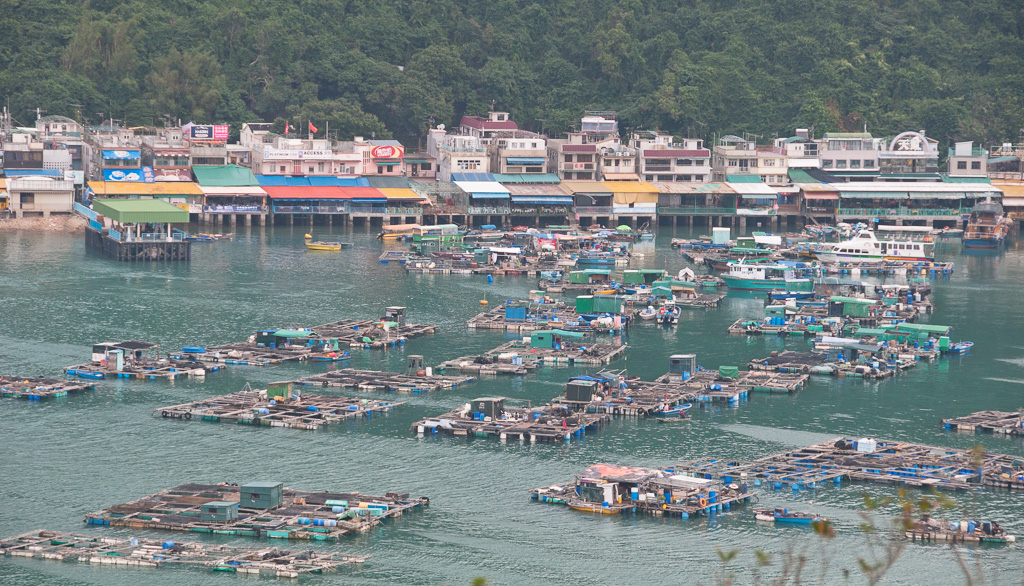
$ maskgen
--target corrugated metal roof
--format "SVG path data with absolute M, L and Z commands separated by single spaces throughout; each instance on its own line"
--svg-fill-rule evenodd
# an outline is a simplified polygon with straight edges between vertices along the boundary
M 92 202 L 94 211 L 122 224 L 127 223 L 187 223 L 189 219 L 189 212 L 167 202 L 155 199 L 97 199 Z
M 368 176 L 366 178 L 370 187 L 379 188 L 409 188 L 409 181 L 406 177 L 386 176 Z
M 481 193 L 510 194 L 509 189 L 495 181 L 454 181 L 457 186 L 467 193 Z
M 728 184 L 730 188 L 738 194 L 745 195 L 756 195 L 777 196 L 779 191 L 766 184 L 762 183 L 739 183 L 729 182 Z
M 492 180 L 503 183 L 559 183 L 560 181 L 557 175 L 549 173 L 544 173 L 540 174 L 492 174 Z
M 693 150 L 681 149 L 644 149 L 642 157 L 663 157 L 674 158 L 678 157 L 699 158 L 710 158 L 710 151 L 705 149 L 697 149 Z
M 639 181 L 639 176 L 635 173 L 624 173 L 606 172 L 602 175 L 605 180 L 620 181 Z
M 192 170 L 197 182 L 202 185 L 211 186 L 256 186 L 260 184 L 250 169 L 236 165 L 224 165 L 220 166 L 194 166 Z
M 759 175 L 749 174 L 726 174 L 726 181 L 729 183 L 763 183 Z
M 356 178 L 349 177 L 343 178 L 327 176 L 321 177 L 295 177 L 271 175 L 257 175 L 256 178 L 260 186 L 272 186 L 305 187 L 315 186 L 319 187 L 330 186 L 334 187 L 351 186 L 369 186 L 368 180 L 362 177 Z
M 1000 183 L 994 183 L 993 186 L 1003 192 L 1004 200 L 1008 197 L 1018 198 L 1019 197 L 1024 197 L 1024 183 L 1006 183 L 1002 182 Z
M 794 169 L 792 168 L 788 170 L 788 177 L 795 183 L 801 183 L 810 184 L 821 183 L 821 182 L 802 169 Z
M 156 182 L 152 183 L 132 182 L 90 181 L 87 186 L 99 197 L 107 195 L 147 195 L 156 197 L 179 196 L 202 195 L 203 193 L 197 184 L 190 182 Z
M 494 175 L 489 173 L 451 173 L 451 179 L 453 182 L 464 181 L 494 181 Z
M 567 196 L 572 195 L 570 191 L 558 184 L 510 184 L 505 186 L 512 196 Z
M 942 177 L 942 181 L 946 183 L 980 183 L 987 184 L 992 183 L 988 177 L 951 177 L 944 174 Z
M 695 184 L 676 182 L 654 182 L 651 184 L 662 193 L 679 194 L 691 194 L 697 191 Z
M 461 125 L 484 130 L 517 130 L 518 126 L 515 122 L 510 120 L 502 121 L 490 121 L 489 119 L 478 116 L 463 116 L 460 122 Z
M 571 193 L 604 194 L 610 195 L 612 193 L 610 189 L 601 182 L 595 181 L 564 181 L 559 184 Z
M 389 201 L 398 200 L 414 203 L 430 203 L 430 200 L 418 194 L 410 188 L 379 188 L 379 191 L 385 195 Z
M 3 170 L 4 174 L 9 177 L 34 176 L 63 178 L 63 172 L 58 169 L 18 169 L 11 168 Z

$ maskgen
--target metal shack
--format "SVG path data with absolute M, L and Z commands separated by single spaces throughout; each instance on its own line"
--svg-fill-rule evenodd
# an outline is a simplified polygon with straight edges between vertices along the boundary
M 256 509 L 269 509 L 280 507 L 283 503 L 283 483 L 279 482 L 251 482 L 240 487 L 240 507 Z
M 235 502 L 219 501 L 212 501 L 202 504 L 200 512 L 200 519 L 204 521 L 212 521 L 223 522 L 238 519 L 238 513 L 239 503 Z

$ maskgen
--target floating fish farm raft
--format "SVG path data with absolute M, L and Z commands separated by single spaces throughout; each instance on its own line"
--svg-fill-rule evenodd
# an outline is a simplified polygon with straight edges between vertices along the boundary
M 619 514 L 640 512 L 660 516 L 676 516 L 684 519 L 700 515 L 712 515 L 729 509 L 733 506 L 750 502 L 752 495 L 745 483 L 723 483 L 713 480 L 680 475 L 671 471 L 604 464 L 595 464 L 585 470 L 570 482 L 530 490 L 531 499 L 546 503 L 566 505 L 577 511 L 605 514 Z
M 86 515 L 86 524 L 97 525 L 286 539 L 329 541 L 353 532 L 365 532 L 388 518 L 400 516 L 407 511 L 430 503 L 426 497 L 411 499 L 407 493 L 388 493 L 384 496 L 371 496 L 358 493 L 312 492 L 285 488 L 281 482 L 254 482 L 240 486 L 224 484 L 187 484 Z
M 726 387 L 737 388 L 757 392 L 778 393 L 782 394 L 795 392 L 804 386 L 809 378 L 805 373 L 792 373 L 770 372 L 754 370 L 740 371 L 735 367 L 723 367 L 716 371 L 699 369 L 689 373 L 685 379 L 679 374 L 670 372 L 656 379 L 655 382 L 681 385 L 685 387 L 713 390 L 722 390 Z
M 674 407 L 688 403 L 724 403 L 734 406 L 748 399 L 749 390 L 726 386 L 712 389 L 693 384 L 684 384 L 672 382 L 649 382 L 636 379 L 625 379 L 618 375 L 606 376 L 600 374 L 584 378 L 593 380 L 573 380 L 567 385 L 565 395 L 552 400 L 554 404 L 566 406 L 574 411 L 632 417 L 654 416 L 663 407 Z
M 856 377 L 868 379 L 881 379 L 888 378 L 916 366 L 916 360 L 898 360 L 894 357 L 889 361 L 873 361 L 863 364 L 852 362 L 840 362 L 828 354 L 813 352 L 782 351 L 784 352 L 773 352 L 769 357 L 752 360 L 747 366 L 752 371 L 813 374 L 842 377 Z
M 533 331 L 530 339 L 512 341 L 479 355 L 461 357 L 446 361 L 438 365 L 438 370 L 442 372 L 452 370 L 465 373 L 484 374 L 525 374 L 536 369 L 538 365 L 544 364 L 552 366 L 596 366 L 607 365 L 625 352 L 627 346 L 621 343 L 605 344 L 571 341 L 561 338 L 571 336 L 575 332 L 541 331 Z M 551 337 L 556 337 L 561 339 L 556 348 L 551 346 Z
M 592 314 L 580 314 L 573 308 L 561 303 L 534 303 L 522 302 L 510 304 L 504 303 L 493 309 L 479 314 L 468 320 L 467 324 L 470 329 L 489 329 L 520 332 L 531 332 L 535 330 L 546 330 L 555 328 L 562 331 L 583 332 L 599 332 L 618 331 L 629 325 L 630 318 L 622 314 L 622 303 L 619 301 L 619 311 L 616 315 Z
M 143 538 L 118 538 L 40 530 L 30 532 L 0 540 L 0 553 L 7 556 L 46 560 L 84 562 L 114 566 L 150 567 L 199 566 L 215 571 L 266 576 L 294 578 L 306 574 L 319 574 L 345 564 L 364 563 L 370 556 L 339 554 L 323 551 L 309 551 L 295 552 L 272 547 L 241 547 L 217 544 L 165 541 Z
M 22 377 L 10 375 L 0 375 L 0 396 L 8 398 L 23 398 L 31 400 L 41 400 L 47 398 L 53 398 L 66 397 L 69 393 L 86 390 L 95 389 L 95 384 L 86 382 L 52 379 L 37 377 Z
M 111 378 L 139 379 L 154 380 L 160 378 L 171 380 L 184 377 L 204 377 L 208 371 L 216 371 L 220 367 L 207 365 L 191 359 L 177 359 L 160 356 L 160 348 L 158 344 L 135 340 L 129 340 L 124 342 L 95 344 L 92 349 L 92 360 L 86 363 L 70 366 L 63 370 L 67 375 L 92 380 Z
M 1024 416 L 1021 411 L 1010 412 L 992 411 L 980 411 L 962 417 L 943 419 L 942 424 L 947 429 L 970 432 L 984 432 L 1017 436 L 1024 435 Z
M 849 275 L 855 277 L 863 275 L 887 275 L 901 277 L 918 276 L 950 276 L 954 271 L 955 263 L 948 262 L 892 261 L 880 262 L 844 262 L 823 264 L 822 268 L 825 273 Z
M 388 391 L 407 392 L 417 394 L 433 391 L 452 389 L 476 380 L 472 377 L 458 377 L 431 375 L 403 374 L 390 372 L 352 369 L 346 368 L 298 379 L 292 384 L 299 386 L 335 387 L 365 391 Z
M 233 422 L 247 425 L 314 430 L 332 423 L 360 418 L 369 418 L 374 414 L 386 414 L 404 402 L 385 401 L 333 396 L 298 395 L 287 392 L 268 396 L 268 390 L 244 390 L 240 392 L 219 397 L 156 409 L 153 414 L 165 418 L 218 422 Z
M 918 541 L 926 543 L 981 543 L 1000 544 L 1015 543 L 1015 535 L 1009 535 L 998 523 L 988 522 L 977 523 L 972 521 L 951 522 L 927 518 L 916 521 L 911 528 L 905 532 L 905 536 L 912 541 Z
M 755 486 L 770 482 L 776 489 L 789 485 L 795 490 L 815 487 L 830 482 L 839 484 L 842 479 L 946 490 L 963 490 L 984 486 L 1024 490 L 1024 461 L 1012 456 L 984 453 L 976 455 L 968 450 L 957 450 L 904 442 L 895 442 L 867 439 L 840 438 L 751 461 L 711 460 L 694 460 L 680 464 L 671 469 L 675 472 L 707 478 L 718 478 L 727 483 L 737 479 L 753 480 Z
M 517 407 L 510 405 L 517 400 L 498 397 L 475 399 L 461 408 L 436 417 L 418 421 L 411 426 L 418 435 L 435 434 L 467 437 L 496 437 L 504 441 L 508 439 L 535 442 L 556 442 L 582 438 L 588 431 L 592 432 L 611 419 L 608 414 L 587 414 L 574 412 L 564 407 L 548 405 L 531 408 L 528 403 Z

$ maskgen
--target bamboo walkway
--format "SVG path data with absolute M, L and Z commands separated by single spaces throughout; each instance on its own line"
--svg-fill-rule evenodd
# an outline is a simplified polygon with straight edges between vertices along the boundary
M 510 374 L 517 375 L 527 374 L 543 364 L 558 367 L 591 366 L 608 365 L 626 351 L 626 344 L 585 344 L 563 341 L 561 348 L 532 348 L 529 343 L 521 340 L 515 340 L 504 344 L 482 354 L 461 357 L 446 361 L 438 365 L 437 369 L 441 372 L 452 370 L 459 372 L 486 375 Z
M 946 429 L 967 432 L 984 432 L 1017 436 L 1024 435 L 1024 414 L 1020 410 L 1012 412 L 990 411 L 981 411 L 957 418 L 943 419 L 942 423 Z
M 409 375 L 389 372 L 353 369 L 346 368 L 301 378 L 295 381 L 294 385 L 307 386 L 335 387 L 370 391 L 388 391 L 407 392 L 415 394 L 450 389 L 474 381 L 474 377 L 425 376 Z
M 480 417 L 473 413 L 468 406 L 435 417 L 421 420 L 411 426 L 418 435 L 440 434 L 458 437 L 496 437 L 503 441 L 510 439 L 531 443 L 542 442 L 550 443 L 583 438 L 588 431 L 593 432 L 611 419 L 608 414 L 592 414 L 574 413 L 562 407 L 548 405 L 539 407 L 504 408 L 502 418 Z

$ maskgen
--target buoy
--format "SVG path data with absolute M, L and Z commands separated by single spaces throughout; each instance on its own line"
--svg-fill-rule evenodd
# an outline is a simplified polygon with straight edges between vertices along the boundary
M 303 235 L 306 240 L 310 240 L 312 239 L 312 235 L 310 233 L 307 233 Z
M 478 302 L 482 305 L 488 305 L 488 301 L 486 299 L 482 299 Z

